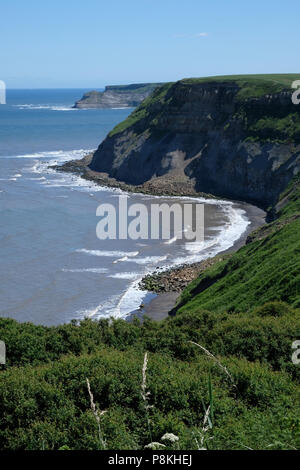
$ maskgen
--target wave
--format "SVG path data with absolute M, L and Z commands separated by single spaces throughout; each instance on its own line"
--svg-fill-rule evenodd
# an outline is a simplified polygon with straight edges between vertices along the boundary
M 108 276 L 109 278 L 118 279 L 130 280 L 134 279 L 134 280 L 138 279 L 141 275 L 140 273 L 134 272 L 122 272 L 120 273 L 112 274 Z
M 13 106 L 18 108 L 19 109 L 38 110 L 43 110 L 62 111 L 77 111 L 77 109 L 76 108 L 72 108 L 72 106 L 53 105 L 35 104 L 18 104 Z
M 173 238 L 163 243 L 167 245 L 172 244 L 177 241 L 177 236 L 174 236 Z
M 96 306 L 82 310 L 77 311 L 75 315 L 76 316 L 80 319 L 85 318 L 99 319 L 102 318 L 109 318 L 113 316 L 115 317 L 115 306 L 118 301 L 119 296 L 113 296 L 108 300 Z
M 71 160 L 77 160 L 81 159 L 88 154 L 94 151 L 94 149 L 78 149 L 80 150 L 40 152 L 29 154 L 10 156 L 5 156 L 2 158 L 17 159 L 34 159 L 34 164 L 30 167 L 23 168 L 23 172 L 37 174 L 47 180 L 42 183 L 45 188 L 69 188 L 71 191 L 76 190 L 91 193 L 91 189 L 94 192 L 106 192 L 118 194 L 123 193 L 120 189 L 111 187 L 101 186 L 94 182 L 80 177 L 80 176 L 72 173 L 62 172 L 58 172 L 53 168 L 50 167 L 50 165 L 56 166 Z M 47 174 L 47 178 L 43 176 Z
M 12 159 L 46 159 L 44 158 L 51 159 L 58 159 L 61 163 L 69 160 L 81 158 L 85 155 L 94 151 L 94 149 L 77 149 L 75 150 L 63 150 L 53 151 L 37 152 L 28 154 L 8 155 L 1 156 L 1 158 Z
M 124 257 L 118 259 L 112 262 L 115 264 L 119 262 L 123 262 L 128 260 L 128 256 L 124 256 Z
M 105 268 L 91 268 L 73 269 L 67 269 L 63 268 L 62 270 L 63 272 L 80 273 L 86 273 L 84 272 L 100 274 L 105 273 L 109 270 Z
M 221 204 L 223 211 L 229 220 L 224 226 L 219 228 L 219 233 L 217 236 L 202 242 L 193 242 L 185 244 L 185 248 L 189 255 L 175 258 L 174 263 L 177 265 L 202 261 L 203 260 L 215 256 L 220 252 L 226 251 L 233 246 L 235 242 L 239 239 L 246 230 L 248 226 L 251 222 L 247 219 L 245 210 L 233 207 L 234 203 L 227 202 L 227 205 Z
M 80 253 L 84 253 L 92 256 L 107 257 L 117 257 L 115 258 L 122 257 L 134 257 L 138 255 L 139 251 L 130 252 L 116 251 L 95 250 L 81 249 L 77 249 L 76 252 Z
M 127 262 L 130 262 L 135 263 L 141 265 L 154 265 L 166 260 L 168 257 L 168 255 L 163 255 L 165 256 L 147 256 L 143 258 L 138 258 L 128 259 Z

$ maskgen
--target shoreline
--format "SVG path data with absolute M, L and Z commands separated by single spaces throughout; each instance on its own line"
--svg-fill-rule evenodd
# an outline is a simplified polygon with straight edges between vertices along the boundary
M 235 208 L 244 210 L 247 219 L 250 223 L 240 237 L 235 241 L 231 247 L 218 253 L 213 257 L 197 262 L 189 264 L 176 265 L 168 269 L 157 270 L 143 277 L 139 284 L 140 289 L 145 291 L 145 303 L 135 310 L 129 313 L 125 320 L 130 322 L 135 318 L 142 320 L 146 316 L 153 320 L 158 321 L 168 318 L 170 311 L 175 307 L 177 299 L 185 287 L 197 277 L 202 272 L 216 262 L 224 259 L 246 244 L 248 235 L 266 223 L 267 214 L 264 210 L 246 202 L 236 201 L 205 193 L 196 193 L 193 188 L 188 186 L 186 181 L 182 182 L 172 181 L 173 184 L 163 178 L 157 178 L 142 185 L 131 185 L 118 181 L 104 173 L 97 173 L 88 169 L 87 166 L 91 160 L 93 153 L 89 153 L 80 160 L 72 160 L 60 165 L 50 167 L 58 171 L 74 173 L 83 178 L 92 181 L 96 184 L 101 186 L 118 189 L 131 193 L 165 197 L 185 197 L 211 199 L 228 201 L 234 204 Z
M 176 266 L 166 270 L 156 271 L 144 277 L 140 284 L 142 289 L 150 293 L 155 293 L 156 297 L 152 299 L 136 312 L 136 316 L 146 316 L 156 321 L 159 321 L 169 317 L 169 313 L 175 306 L 178 298 L 185 287 L 202 273 L 216 262 L 224 260 L 237 251 L 246 244 L 248 236 L 253 232 L 266 223 L 266 213 L 261 209 L 249 204 L 241 202 L 237 204 L 239 208 L 242 208 L 246 213 L 247 218 L 250 222 L 246 230 L 236 242 L 229 248 L 218 253 L 213 257 L 195 263 Z M 133 312 L 130 316 L 130 320 L 133 318 Z

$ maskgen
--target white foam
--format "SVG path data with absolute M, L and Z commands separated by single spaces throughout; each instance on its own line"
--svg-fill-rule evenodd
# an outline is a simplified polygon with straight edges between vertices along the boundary
M 135 280 L 139 278 L 140 277 L 140 273 L 132 272 L 123 272 L 119 273 L 108 275 L 109 278 L 118 279 L 130 280 L 134 279 Z
M 67 269 L 63 268 L 62 270 L 63 272 L 80 273 L 86 273 L 84 272 L 100 274 L 105 273 L 109 270 L 105 268 L 95 268 L 71 269 Z
M 120 318 L 124 318 L 124 315 L 122 315 L 121 310 L 119 304 L 124 293 L 122 293 L 121 296 L 119 295 L 112 296 L 110 299 L 98 305 L 88 309 L 78 311 L 76 313 L 79 318 L 83 318 L 86 317 L 96 319 L 111 318 L 109 317 Z
M 68 161 L 81 159 L 85 156 L 94 151 L 91 149 L 78 149 L 80 150 L 42 152 L 30 154 L 13 156 L 5 156 L 2 158 L 35 159 L 34 164 L 29 168 L 24 168 L 23 171 L 33 173 L 39 175 L 48 175 L 47 180 L 43 183 L 44 188 L 49 189 L 62 187 L 67 188 L 72 191 L 75 190 L 87 192 L 91 195 L 91 190 L 94 192 L 108 192 L 118 194 L 123 193 L 120 189 L 111 187 L 101 186 L 94 182 L 80 177 L 79 175 L 73 173 L 63 172 L 58 172 L 49 166 L 60 165 Z
M 172 244 L 177 241 L 177 236 L 174 236 L 172 239 L 168 240 L 165 242 L 163 243 L 167 245 Z
M 115 264 L 119 262 L 123 262 L 128 260 L 128 256 L 124 256 L 123 258 L 120 258 L 112 262 Z
M 1 156 L 1 158 L 14 159 L 46 159 L 44 158 L 53 159 L 57 159 L 57 161 L 62 162 L 82 157 L 86 154 L 90 153 L 94 151 L 93 149 L 79 149 L 77 150 L 66 150 L 38 152 L 28 154 L 8 155 Z
M 116 251 L 95 250 L 79 249 L 78 249 L 74 251 L 80 253 L 84 253 L 88 255 L 94 256 L 105 257 L 117 257 L 115 258 L 122 257 L 134 257 L 138 255 L 139 251 L 130 252 Z
M 12 106 L 19 108 L 17 109 L 38 110 L 43 110 L 62 111 L 77 111 L 77 109 L 76 108 L 72 108 L 72 106 L 49 105 L 39 104 L 17 104 L 19 105 L 14 105 Z
M 168 255 L 163 255 L 165 256 L 147 256 L 143 258 L 138 258 L 128 259 L 127 262 L 130 262 L 135 263 L 141 265 L 146 265 L 151 264 L 149 265 L 154 265 L 161 262 L 166 260 L 168 257 Z
M 214 256 L 221 252 L 225 251 L 233 246 L 235 242 L 239 239 L 246 230 L 250 222 L 246 216 L 246 212 L 242 209 L 234 208 L 233 203 L 227 202 L 227 204 L 222 204 L 222 209 L 228 217 L 228 222 L 223 227 L 219 227 L 219 234 L 215 237 L 209 239 L 202 242 L 193 242 L 185 244 L 185 248 L 189 254 L 187 257 L 179 257 L 174 260 L 174 264 L 181 264 L 197 262 Z
M 134 281 L 129 287 L 121 296 L 116 308 L 116 312 L 117 316 L 123 318 L 127 316 L 131 312 L 137 309 L 142 303 L 147 294 L 147 292 L 140 290 L 138 286 L 138 282 Z
M 39 177 L 35 178 L 27 178 L 31 181 L 41 181 L 47 179 L 44 177 Z

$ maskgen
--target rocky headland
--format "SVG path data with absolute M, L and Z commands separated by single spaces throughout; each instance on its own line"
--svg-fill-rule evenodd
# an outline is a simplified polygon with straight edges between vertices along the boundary
M 116 85 L 106 86 L 104 91 L 90 91 L 84 94 L 82 98 L 74 104 L 74 108 L 82 109 L 93 108 L 119 108 L 136 107 L 147 97 L 153 92 L 156 87 L 161 84 L 156 83 L 149 83 L 145 84 L 135 84 L 119 86 Z

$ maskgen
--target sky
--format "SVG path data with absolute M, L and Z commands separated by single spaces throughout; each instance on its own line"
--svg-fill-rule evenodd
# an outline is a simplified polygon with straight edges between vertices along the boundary
M 173 81 L 188 77 L 258 73 L 300 73 L 300 29 L 299 24 L 300 0 L 135 0 L 50 0 L 0 0 L 0 80 L 4 80 L 8 88 L 99 88 L 111 84 Z

